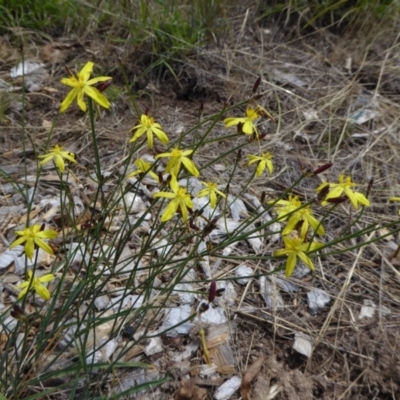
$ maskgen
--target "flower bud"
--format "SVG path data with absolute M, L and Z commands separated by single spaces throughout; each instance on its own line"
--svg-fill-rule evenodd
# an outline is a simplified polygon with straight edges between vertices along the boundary
M 313 171 L 313 175 L 317 175 L 323 172 L 332 167 L 333 163 L 327 163 L 319 167 Z
M 252 92 L 253 94 L 257 92 L 258 89 L 261 82 L 261 77 L 258 77 L 254 84 L 253 89 L 252 87 Z
M 112 83 L 112 79 L 109 80 L 101 82 L 98 82 L 96 86 L 96 89 L 100 91 L 100 92 L 104 92 L 111 84 Z
M 210 285 L 208 300 L 210 303 L 213 302 L 216 296 L 216 281 L 214 280 L 213 279 Z
M 341 197 L 327 199 L 326 201 L 329 203 L 334 204 L 340 204 L 344 202 L 349 199 L 345 196 L 341 196 Z

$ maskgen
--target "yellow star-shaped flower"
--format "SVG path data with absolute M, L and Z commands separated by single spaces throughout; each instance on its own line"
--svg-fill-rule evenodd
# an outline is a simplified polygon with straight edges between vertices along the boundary
M 54 279 L 56 277 L 52 274 L 47 274 L 37 278 L 32 274 L 34 273 L 30 270 L 27 271 L 28 279 L 16 287 L 22 289 L 17 298 L 20 299 L 26 295 L 29 290 L 33 290 L 44 299 L 47 300 L 46 301 L 50 299 L 50 293 L 46 287 L 42 283 L 48 282 Z
M 255 125 L 254 121 L 258 119 L 260 116 L 256 110 L 252 108 L 247 108 L 246 113 L 246 117 L 230 117 L 224 119 L 224 123 L 226 127 L 231 127 L 239 124 L 243 124 L 241 129 L 244 134 L 249 135 L 253 134 L 254 131 L 258 137 L 259 136 L 258 131 Z
M 171 157 L 167 164 L 165 172 L 170 173 L 176 177 L 178 177 L 179 172 L 183 163 L 184 166 L 191 175 L 198 177 L 200 174 L 196 167 L 194 163 L 191 159 L 187 157 L 193 153 L 193 150 L 181 150 L 176 146 L 170 153 L 164 153 L 158 154 L 155 158 L 157 159 L 163 157 Z
M 73 88 L 72 89 L 61 104 L 60 108 L 60 112 L 63 112 L 67 110 L 75 99 L 77 99 L 77 103 L 80 109 L 85 112 L 88 109 L 83 99 L 85 93 L 101 106 L 105 108 L 109 108 L 110 104 L 107 99 L 97 88 L 93 87 L 96 83 L 101 82 L 108 81 L 112 79 L 111 77 L 100 77 L 89 79 L 93 69 L 94 63 L 89 61 L 76 76 L 78 77 L 72 76 L 69 78 L 64 78 L 60 81 L 66 85 Z
M 295 229 L 297 224 L 301 221 L 303 222 L 301 227 L 300 236 L 304 239 L 308 231 L 310 225 L 318 235 L 323 235 L 325 231 L 321 223 L 314 217 L 310 206 L 303 206 L 301 202 L 297 196 L 290 195 L 288 200 L 281 199 L 276 202 L 272 201 L 268 203 L 275 203 L 274 208 L 278 213 L 278 220 L 288 220 L 287 224 L 282 233 L 282 235 L 287 235 Z
M 170 186 L 173 193 L 167 192 L 159 192 L 154 194 L 153 197 L 161 197 L 171 199 L 164 211 L 160 221 L 165 222 L 169 220 L 179 211 L 181 213 L 183 221 L 186 222 L 188 219 L 188 209 L 192 209 L 193 205 L 190 194 L 186 190 L 185 188 L 179 186 L 177 179 L 173 174 L 170 182 Z
M 322 245 L 324 244 L 315 242 L 309 243 L 303 243 L 303 239 L 294 235 L 291 237 L 288 236 L 282 237 L 286 248 L 277 250 L 274 252 L 274 256 L 278 257 L 283 256 L 287 256 L 286 269 L 285 271 L 286 277 L 290 277 L 294 271 L 297 261 L 297 256 L 312 270 L 316 270 L 311 260 L 306 253 L 309 252 L 314 251 L 324 246 Z
M 252 155 L 248 155 L 249 160 L 250 160 L 248 164 L 249 166 L 254 163 L 257 163 L 256 176 L 260 177 L 265 169 L 266 168 L 267 168 L 270 174 L 271 175 L 272 175 L 274 168 L 272 161 L 272 155 L 269 151 L 265 153 L 261 153 L 263 154 L 260 156 Z
M 339 177 L 339 183 L 333 183 L 325 182 L 320 185 L 316 190 L 318 192 L 326 189 L 328 185 L 330 190 L 323 201 L 321 205 L 326 205 L 330 202 L 327 200 L 333 199 L 340 198 L 343 194 L 348 197 L 352 204 L 357 211 L 359 205 L 365 206 L 369 206 L 370 204 L 369 200 L 361 193 L 352 190 L 350 189 L 358 184 L 353 183 L 350 176 L 345 177 L 342 173 Z
M 217 204 L 217 194 L 221 196 L 222 197 L 226 198 L 226 195 L 218 189 L 218 185 L 216 183 L 210 182 L 205 182 L 201 181 L 202 184 L 206 186 L 207 187 L 203 189 L 197 193 L 197 197 L 202 197 L 209 196 L 211 208 L 215 208 Z
M 158 182 L 159 180 L 158 176 L 152 171 L 151 170 L 152 165 L 141 158 L 137 160 L 136 159 L 135 164 L 138 168 L 138 170 L 136 170 L 130 173 L 126 176 L 126 178 L 130 178 L 141 174 L 148 174 L 154 179 Z
M 130 142 L 134 142 L 146 132 L 147 137 L 148 147 L 149 149 L 153 148 L 153 140 L 154 142 L 153 134 L 157 136 L 160 141 L 165 144 L 169 142 L 168 136 L 166 134 L 162 129 L 160 124 L 155 122 L 153 118 L 145 114 L 141 115 L 141 123 L 140 123 L 131 129 L 135 131 L 135 135 L 131 138 Z
M 65 151 L 63 151 L 63 147 L 61 146 L 55 145 L 50 151 L 50 152 L 44 155 L 38 156 L 39 159 L 44 159 L 40 162 L 40 166 L 42 166 L 52 160 L 53 160 L 56 167 L 62 172 L 66 171 L 65 170 L 65 164 L 64 159 L 65 159 L 71 162 L 76 163 L 75 154 L 71 152 Z
M 20 237 L 15 240 L 10 246 L 10 249 L 22 244 L 25 243 L 25 253 L 28 258 L 32 260 L 35 247 L 40 247 L 46 252 L 50 254 L 54 254 L 52 248 L 42 239 L 53 239 L 57 237 L 58 233 L 52 230 L 43 230 L 41 225 L 36 224 L 19 231 L 15 231 L 15 234 Z

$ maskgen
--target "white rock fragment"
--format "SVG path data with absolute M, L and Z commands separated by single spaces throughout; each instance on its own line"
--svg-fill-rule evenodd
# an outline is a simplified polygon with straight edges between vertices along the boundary
M 136 309 L 142 306 L 144 300 L 144 296 L 142 295 L 127 295 L 123 294 L 114 298 L 111 302 L 112 304 L 112 308 L 115 313 L 128 309 L 133 308 L 131 309 Z
M 280 240 L 282 227 L 280 223 L 276 222 L 275 222 L 273 223 L 272 223 L 266 227 L 265 228 L 265 236 L 267 240 L 273 243 L 275 243 L 279 241 Z
M 145 203 L 137 193 L 129 192 L 124 195 L 124 196 L 120 201 L 119 203 L 120 207 L 124 209 L 128 214 L 136 214 L 136 213 L 145 211 L 148 208 Z
M 109 361 L 111 357 L 115 351 L 118 345 L 116 339 L 103 338 L 97 347 L 94 351 L 86 350 L 88 354 L 86 358 L 86 364 L 92 364 Z
M 220 307 L 215 307 L 214 309 L 211 305 L 210 308 L 206 311 L 201 314 L 201 316 L 200 321 L 203 323 L 213 325 L 217 325 L 225 323 L 228 319 L 225 314 L 224 309 Z M 196 321 L 199 321 L 198 317 L 196 317 Z
M 311 337 L 302 333 L 295 333 L 295 339 L 293 345 L 293 349 L 299 353 L 307 357 L 310 357 L 312 353 L 312 349 L 313 345 Z
M 193 210 L 202 210 L 202 217 L 200 217 L 196 218 L 196 224 L 200 229 L 204 227 L 207 223 L 205 219 L 203 217 L 208 218 L 206 219 L 211 220 L 220 214 L 219 208 L 218 206 L 214 209 L 212 209 L 209 203 L 209 200 L 207 196 L 199 198 L 195 196 L 192 200 L 193 204 Z
M 181 301 L 181 304 L 191 304 L 194 302 L 195 298 L 193 285 L 189 283 L 179 283 L 174 286 L 174 288 L 173 293 L 178 295 Z
M 209 378 L 214 375 L 217 371 L 217 367 L 218 368 L 215 364 L 207 365 L 209 364 L 204 364 L 200 366 L 199 374 L 201 378 Z
M 170 337 L 175 337 L 179 335 L 187 335 L 193 327 L 193 322 L 189 321 L 182 323 L 190 317 L 192 312 L 190 304 L 184 304 L 180 306 L 168 309 L 165 314 L 163 322 L 161 326 L 158 330 L 160 334 L 165 332 L 166 335 Z
M 246 193 L 244 196 L 250 206 L 252 210 L 258 213 L 262 213 L 260 216 L 259 221 L 264 225 L 268 223 L 273 220 L 269 213 L 265 211 L 260 201 L 256 196 Z M 277 222 L 271 223 L 263 229 L 264 235 L 268 241 L 270 241 L 274 243 L 278 241 L 281 237 L 281 233 L 280 233 L 282 229 L 281 224 Z
M 364 300 L 364 304 L 361 309 L 358 319 L 369 318 L 373 317 L 374 313 L 375 313 L 376 305 L 372 302 L 369 300 Z
M 153 244 L 153 250 L 155 250 L 160 258 L 164 258 L 167 257 L 170 252 L 172 248 L 172 244 L 171 246 L 168 241 L 164 239 L 162 239 L 155 241 Z
M 219 242 L 221 238 L 224 238 L 229 232 L 229 234 L 235 231 L 241 224 L 239 221 L 236 221 L 230 218 L 221 218 L 217 221 L 216 225 L 216 229 L 215 229 L 210 233 L 210 237 L 213 242 Z
M 213 164 L 213 169 L 217 172 L 224 172 L 226 169 L 225 165 L 223 164 Z
M 303 278 L 311 273 L 311 269 L 303 263 L 301 262 L 297 264 L 292 276 L 293 277 L 297 279 L 303 279 Z
M 253 269 L 245 264 L 242 264 L 236 269 L 235 274 L 236 278 L 240 278 L 235 280 L 242 285 L 246 285 L 250 280 L 252 278 L 246 278 L 253 275 L 254 274 Z
M 14 259 L 14 273 L 17 275 L 25 275 L 25 266 L 27 266 L 30 270 L 35 264 L 40 265 L 40 264 L 45 265 L 49 265 L 52 261 L 54 256 L 50 255 L 42 249 L 40 247 L 35 253 L 35 255 L 31 261 L 24 253 Z M 18 248 L 24 252 L 24 247 L 22 246 L 18 246 L 11 250 L 17 250 Z
M 102 295 L 97 297 L 96 296 L 94 303 L 97 310 L 104 310 L 110 303 L 110 297 L 109 299 L 108 295 Z
M 365 123 L 366 122 L 379 116 L 379 113 L 373 110 L 369 109 L 360 109 L 350 115 L 349 120 L 350 123 L 352 123 L 360 125 Z
M 259 280 L 260 292 L 265 302 L 267 308 L 276 310 L 284 308 L 284 303 L 282 297 L 279 293 L 279 289 L 278 289 L 273 276 L 272 276 L 268 280 L 266 276 L 261 276 Z
M 77 264 L 81 264 L 82 262 L 87 265 L 89 263 L 90 257 L 90 251 L 88 251 L 85 247 L 83 243 L 77 243 L 73 242 L 69 244 L 68 255 L 67 253 L 66 257 L 69 261 L 69 265 Z
M 318 120 L 319 118 L 317 111 L 313 109 L 309 109 L 302 112 L 303 115 L 306 120 L 309 121 Z
M 217 284 L 217 289 L 225 289 L 222 293 L 222 297 L 217 297 L 214 302 L 217 304 L 221 306 L 233 306 L 235 303 L 237 296 L 237 294 L 234 286 L 232 282 L 228 281 L 219 281 Z
M 187 192 L 193 195 L 198 192 L 204 187 L 200 181 L 197 178 L 193 177 L 188 177 L 190 178 L 180 179 L 178 182 L 180 186 L 186 188 Z
M 208 255 L 202 255 L 199 262 L 205 275 L 207 279 L 211 279 L 212 277 L 212 273 L 211 273 L 209 257 Z M 207 246 L 205 242 L 206 241 L 200 241 L 199 245 L 198 246 L 198 253 L 200 254 L 207 251 Z
M 115 382 L 111 390 L 111 398 L 115 398 L 122 399 L 127 396 L 120 394 L 134 387 L 136 387 L 147 382 L 151 382 L 156 381 L 160 378 L 160 374 L 156 368 L 142 369 L 144 368 L 138 368 L 132 370 L 129 374 Z M 146 394 L 146 390 L 142 390 L 136 393 L 133 398 L 137 399 L 139 395 L 145 393 L 145 397 L 140 397 L 140 399 L 147 399 L 151 400 L 160 398 L 162 397 L 157 397 L 157 392 L 153 389 Z
M 364 318 L 369 318 L 373 317 L 376 311 L 380 312 L 382 316 L 386 316 L 390 314 L 391 314 L 391 310 L 387 307 L 382 305 L 379 309 L 372 301 L 368 299 L 364 299 L 362 308 L 358 317 L 359 321 L 360 320 Z
M 239 388 L 241 384 L 241 380 L 242 379 L 237 376 L 232 376 L 232 377 L 223 383 L 216 391 L 214 395 L 214 399 L 217 400 L 226 400 L 230 399 L 233 395 Z
M 48 73 L 43 64 L 28 60 L 23 63 L 18 64 L 18 66 L 11 69 L 10 74 L 12 78 L 16 78 L 24 75 L 24 84 L 28 92 L 33 92 L 41 90 L 44 85 L 45 80 L 48 78 Z
M 233 220 L 238 221 L 241 219 L 250 217 L 244 202 L 239 198 L 235 196 L 228 194 L 227 199 L 227 203 L 230 209 L 231 215 Z
M 251 235 L 246 237 L 246 239 L 251 246 L 253 250 L 258 255 L 260 251 L 263 246 L 263 242 L 261 238 L 262 232 L 260 231 L 256 231 L 251 234 Z M 252 223 L 250 226 L 246 227 L 244 231 L 254 231 L 255 227 Z
M 276 277 L 276 284 L 279 288 L 288 293 L 292 293 L 300 291 L 299 290 L 299 289 L 298 285 L 297 285 L 291 281 L 283 277 Z
M 27 60 L 23 63 L 19 63 L 16 67 L 11 68 L 10 75 L 13 79 L 14 78 L 33 73 L 39 69 L 44 67 L 44 64 L 35 62 L 33 61 Z
M 316 313 L 323 308 L 330 302 L 331 298 L 329 294 L 325 291 L 321 289 L 318 289 L 314 288 L 309 292 L 307 294 L 307 299 L 309 308 L 312 313 Z
M 199 345 L 195 343 L 190 343 L 185 346 L 184 345 L 184 350 L 180 353 L 176 353 L 175 351 L 171 352 L 170 356 L 173 361 L 178 363 L 192 358 L 194 353 L 196 352 L 199 347 Z
M 160 353 L 163 351 L 163 347 L 162 342 L 160 337 L 155 337 L 150 339 L 149 343 L 146 346 L 145 345 L 143 350 L 147 357 L 155 354 Z
M 19 245 L 12 249 L 7 249 L 2 253 L 0 255 L 0 270 L 4 269 L 10 266 L 13 262 L 17 262 L 18 261 L 18 257 L 21 255 L 24 250 L 24 246 Z M 24 268 L 24 265 L 23 268 L 21 272 L 23 272 Z
M 246 192 L 243 196 L 251 207 L 251 211 L 257 211 L 257 209 L 260 213 L 262 205 L 259 199 L 254 195 L 247 193 Z
M 295 87 L 302 88 L 304 88 L 309 85 L 303 80 L 297 77 L 296 75 L 289 73 L 284 72 L 277 69 L 273 69 L 272 72 L 274 78 L 278 81 L 282 83 L 286 83 L 290 84 Z

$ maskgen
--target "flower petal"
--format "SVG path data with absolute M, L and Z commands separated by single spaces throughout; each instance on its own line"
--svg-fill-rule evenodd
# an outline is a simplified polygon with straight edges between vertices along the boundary
M 49 239 L 53 239 L 57 237 L 58 237 L 58 233 L 56 231 L 50 229 L 46 230 L 37 232 L 35 236 L 41 238 Z M 40 224 L 39 227 L 40 229 Z
M 246 120 L 243 125 L 242 129 L 243 133 L 247 134 L 248 135 L 252 134 L 254 129 L 254 125 L 251 120 L 247 119 Z
M 246 118 L 227 118 L 223 120 L 226 127 L 230 127 L 236 125 L 240 123 L 245 123 Z
M 68 93 L 66 97 L 63 101 L 60 106 L 60 112 L 63 112 L 67 110 L 70 106 L 76 97 L 77 97 L 81 90 L 80 88 L 74 88 Z
M 186 157 L 184 157 L 183 156 L 182 161 L 184 165 L 191 175 L 197 177 L 201 174 L 200 173 L 197 169 L 193 161 Z
M 46 252 L 50 254 L 54 254 L 53 250 L 52 249 L 48 244 L 38 237 L 35 237 L 33 240 L 36 245 L 41 248 Z
M 79 71 L 79 76 L 84 80 L 82 81 L 87 82 L 88 81 L 93 70 L 94 63 L 92 62 L 87 62 L 80 72 Z
M 25 253 L 27 257 L 31 260 L 32 260 L 34 251 L 34 242 L 32 238 L 27 238 L 25 246 Z
M 151 129 L 147 129 L 147 135 L 148 149 L 152 149 L 153 147 L 153 133 Z
M 161 219 L 162 222 L 165 222 L 171 219 L 175 214 L 178 208 L 179 204 L 177 200 L 175 199 L 173 199 L 166 207 L 162 216 Z
M 61 83 L 70 87 L 74 88 L 79 86 L 79 83 L 75 77 L 71 77 L 73 78 L 63 78 L 61 79 Z
M 50 297 L 50 293 L 48 290 L 44 285 L 40 284 L 36 284 L 34 287 L 35 290 L 37 294 L 45 300 L 49 300 L 51 296 Z
M 160 129 L 153 127 L 152 130 L 157 137 L 162 143 L 167 144 L 169 141 L 169 139 L 165 132 L 164 132 Z
M 103 82 L 112 80 L 112 77 L 102 76 L 103 77 L 99 77 L 93 78 L 91 79 L 86 82 L 86 85 L 92 85 L 90 86 L 97 84 L 99 82 Z
M 44 283 L 44 282 L 48 282 L 56 278 L 55 277 L 53 274 L 46 274 L 38 278 L 38 281 Z
M 167 192 L 158 192 L 152 195 L 154 198 L 158 198 L 158 197 L 174 199 L 177 196 L 173 193 Z
M 77 103 L 80 109 L 84 112 L 86 112 L 87 108 L 87 107 L 84 101 L 83 100 L 83 94 L 84 94 L 83 90 L 81 90 L 78 92 L 77 99 Z
M 295 268 L 297 260 L 296 254 L 295 252 L 291 252 L 286 263 L 286 267 L 285 272 L 286 277 L 290 277 L 292 274 Z
M 313 270 L 314 272 L 315 268 L 311 260 L 304 252 L 300 251 L 297 254 L 302 261 L 312 270 Z
M 9 248 L 12 249 L 17 246 L 22 244 L 23 243 L 27 240 L 27 237 L 25 236 L 21 236 L 23 237 L 20 237 L 12 242 Z
M 97 89 L 93 87 L 89 86 L 85 86 L 84 91 L 85 93 L 101 106 L 104 108 L 108 109 L 110 106 L 110 104 L 106 97 Z

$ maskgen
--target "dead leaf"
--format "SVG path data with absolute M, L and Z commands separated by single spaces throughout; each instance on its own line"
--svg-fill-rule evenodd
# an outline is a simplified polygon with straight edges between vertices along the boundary
M 265 362 L 267 357 L 263 356 L 258 359 L 248 368 L 243 377 L 240 389 L 240 393 L 243 399 L 244 400 L 249 400 L 251 399 L 250 395 L 251 389 L 251 383 L 258 374 L 260 373 L 261 369 Z
M 206 398 L 207 394 L 207 390 L 199 387 L 196 385 L 190 380 L 184 380 L 186 381 L 182 381 L 180 386 L 177 392 L 176 393 L 175 399 L 178 400 L 203 400 Z

